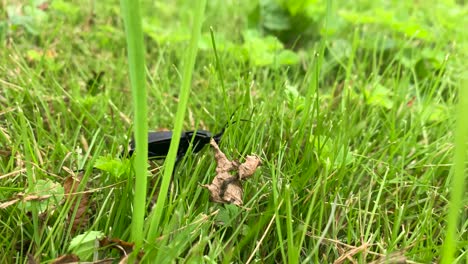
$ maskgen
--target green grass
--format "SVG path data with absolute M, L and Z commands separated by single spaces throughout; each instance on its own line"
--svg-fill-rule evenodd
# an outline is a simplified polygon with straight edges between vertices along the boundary
M 286 48 L 298 48 L 288 53 L 275 41 L 255 34 L 263 24 L 252 18 L 252 5 L 245 2 L 208 1 L 205 12 L 188 1 L 155 4 L 150 1 L 141 1 L 146 69 L 129 62 L 124 24 L 118 2 L 94 1 L 94 11 L 78 1 L 53 1 L 47 10 L 39 11 L 35 2 L 10 1 L 7 5 L 22 8 L 23 21 L 0 2 L 0 202 L 0 263 L 24 263 L 31 257 L 46 263 L 70 251 L 70 244 L 85 248 L 85 240 L 73 240 L 77 235 L 98 230 L 93 236 L 115 238 L 138 243 L 150 263 L 184 262 L 339 263 L 406 260 L 410 263 L 442 262 L 468 263 L 466 173 L 466 126 L 461 122 L 467 110 L 466 103 L 457 108 L 458 97 L 466 93 L 466 61 L 468 37 L 463 26 L 468 23 L 468 6 L 447 1 L 429 4 L 411 3 L 390 5 L 371 1 L 347 2 L 319 1 L 312 10 L 316 31 L 310 33 L 310 42 L 290 40 Z M 244 183 L 244 207 L 218 205 L 209 201 L 209 193 L 200 185 L 210 183 L 215 174 L 215 161 L 210 148 L 184 158 L 174 169 L 174 181 L 170 184 L 172 162 L 154 164 L 143 186 L 146 164 L 140 164 L 136 173 L 130 161 L 118 159 L 133 133 L 137 118 L 130 82 L 135 74 L 145 74 L 146 72 L 148 130 L 204 129 L 218 133 L 234 112 L 233 121 L 249 118 L 252 122 L 235 122 L 226 129 L 220 146 L 229 158 L 241 160 L 252 152 L 262 158 L 262 165 L 253 177 Z M 63 197 L 63 182 L 72 174 L 81 175 L 78 191 L 70 200 Z M 80 212 L 79 200 L 90 198 L 84 209 L 89 219 L 75 232 L 69 222 Z M 86 89 L 93 72 L 106 72 L 96 92 Z M 120 251 L 100 249 L 94 260 L 121 256 Z M 280 11 L 268 26 L 284 26 Z M 190 39 L 198 34 L 197 23 L 202 23 L 200 40 Z M 286 38 L 295 32 L 279 32 L 278 37 Z M 55 192 L 62 195 L 44 197 Z M 135 187 L 135 174 L 140 177 Z
M 141 19 L 139 2 L 132 3 L 124 0 L 121 3 L 122 17 L 125 23 L 130 78 L 132 89 L 132 94 L 135 117 L 135 145 L 138 150 L 133 166 L 135 171 L 135 190 L 133 204 L 132 227 L 132 239 L 135 243 L 135 248 L 141 248 L 143 240 L 143 235 L 145 208 L 147 189 L 147 171 L 148 141 L 147 132 L 148 134 L 148 125 L 147 120 L 148 116 L 147 101 L 147 91 L 145 83 L 145 71 L 146 67 L 144 58 L 145 56 L 144 51 L 142 23 Z

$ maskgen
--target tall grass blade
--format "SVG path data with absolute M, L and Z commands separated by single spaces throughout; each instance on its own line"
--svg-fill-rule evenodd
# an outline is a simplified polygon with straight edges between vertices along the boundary
M 147 92 L 145 84 L 145 70 L 143 34 L 140 13 L 139 1 L 121 0 L 122 15 L 124 20 L 127 42 L 128 56 L 128 60 L 135 118 L 134 130 L 137 153 L 134 161 L 135 175 L 136 173 L 133 213 L 131 229 L 131 235 L 137 249 L 141 246 L 143 239 L 143 223 L 144 219 L 147 184 L 147 162 L 148 142 L 147 135 L 148 131 L 147 118 Z
M 163 209 L 165 204 L 170 183 L 176 159 L 177 152 L 185 114 L 189 97 L 193 71 L 198 48 L 198 43 L 200 38 L 202 25 L 206 3 L 206 0 L 202 0 L 200 1 L 196 1 L 194 21 L 192 29 L 190 45 L 186 55 L 183 70 L 183 76 L 179 102 L 177 110 L 172 139 L 168 154 L 165 163 L 165 168 L 160 191 L 157 199 L 156 206 L 152 213 L 150 226 L 147 235 L 148 240 L 153 240 L 158 234 L 158 229 L 163 213 Z
M 463 207 L 465 180 L 465 166 L 468 138 L 468 124 L 466 121 L 466 115 L 468 112 L 468 78 L 465 74 L 465 78 L 461 82 L 459 93 L 459 103 L 457 111 L 457 124 L 455 136 L 455 148 L 453 169 L 453 173 L 451 181 L 451 194 L 448 213 L 446 217 L 447 222 L 446 235 L 442 250 L 442 264 L 454 263 L 454 254 L 457 247 L 457 228 L 459 219 L 460 211 Z
M 19 112 L 19 117 L 22 131 L 21 135 L 24 148 L 24 154 L 27 162 L 26 163 L 27 180 L 28 184 L 28 190 L 30 193 L 34 193 L 34 188 L 36 184 L 37 180 L 34 176 L 34 172 L 31 164 L 33 164 L 33 150 L 31 145 L 30 138 L 28 132 L 30 131 L 30 127 L 28 126 L 26 117 L 22 109 L 18 106 Z M 32 201 L 32 205 L 31 209 L 33 226 L 33 235 L 35 246 L 39 247 L 41 243 L 41 240 L 39 232 L 39 217 L 38 202 Z

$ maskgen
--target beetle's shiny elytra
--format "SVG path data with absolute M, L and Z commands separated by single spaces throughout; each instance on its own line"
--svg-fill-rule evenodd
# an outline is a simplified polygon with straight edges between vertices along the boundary
M 205 145 L 209 144 L 211 137 L 218 143 L 219 143 L 224 132 L 225 128 L 223 128 L 221 132 L 217 134 L 213 135 L 211 132 L 203 130 L 191 131 L 182 132 L 180 140 L 177 155 L 178 159 L 179 158 L 185 155 L 189 148 L 191 142 L 193 137 L 193 147 L 192 151 L 195 153 L 200 151 Z M 161 159 L 166 157 L 168 153 L 173 132 L 171 131 L 163 131 L 159 132 L 150 132 L 148 135 L 148 159 Z M 133 155 L 135 148 L 135 142 L 133 139 L 130 143 L 129 152 L 129 156 Z

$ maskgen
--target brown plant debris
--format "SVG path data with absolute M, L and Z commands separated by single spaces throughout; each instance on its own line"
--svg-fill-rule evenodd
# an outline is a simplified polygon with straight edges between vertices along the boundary
M 65 180 L 63 185 L 64 187 L 64 191 L 66 199 L 71 202 L 70 210 L 68 215 L 70 220 L 72 224 L 72 229 L 70 230 L 74 233 L 88 222 L 89 218 L 88 213 L 87 215 L 89 200 L 89 193 L 83 192 L 78 194 L 78 188 L 80 183 L 80 179 L 82 176 L 82 172 L 78 177 L 68 176 Z M 73 219 L 73 216 L 76 206 L 78 206 L 76 213 Z
M 0 204 L 0 209 L 4 209 L 16 203 L 21 201 L 25 202 L 30 201 L 39 201 L 46 200 L 52 196 L 53 195 L 41 195 L 43 196 L 35 195 L 27 195 L 23 193 L 18 193 L 16 196 L 16 198 L 14 198 L 8 201 L 1 203 Z
M 128 263 L 130 254 L 133 252 L 134 248 L 134 243 L 127 242 L 117 238 L 111 238 L 105 237 L 99 241 L 101 247 L 106 248 L 116 249 L 120 251 L 120 257 L 119 264 L 121 264 Z M 144 255 L 144 251 L 140 251 L 136 257 L 136 259 L 134 263 L 140 263 L 140 262 Z
M 121 251 L 121 255 L 124 256 L 128 255 L 133 252 L 134 247 L 134 243 L 127 242 L 117 238 L 111 238 L 105 237 L 99 241 L 101 247 L 109 247 L 114 248 L 120 251 Z
M 36 264 L 41 262 L 37 261 L 33 254 L 29 253 L 27 255 L 27 262 L 25 263 L 30 264 Z
M 4 149 L 0 149 L 0 157 L 3 157 L 10 158 L 11 154 L 12 154 L 11 150 L 7 149 L 3 150 Z
M 216 142 L 212 139 L 210 143 L 214 150 L 217 164 L 216 171 L 216 175 L 211 184 L 202 186 L 206 188 L 210 191 L 210 197 L 213 202 L 220 203 L 231 203 L 240 206 L 244 205 L 242 199 L 243 195 L 242 180 L 245 180 L 253 175 L 260 164 L 260 158 L 253 155 L 248 155 L 245 162 L 241 164 L 236 161 L 230 161 L 220 149 Z
M 78 263 L 80 260 L 78 256 L 73 254 L 67 254 L 65 255 L 59 256 L 59 257 L 51 261 L 53 262 L 50 263 L 55 264 L 59 264 L 74 263 Z

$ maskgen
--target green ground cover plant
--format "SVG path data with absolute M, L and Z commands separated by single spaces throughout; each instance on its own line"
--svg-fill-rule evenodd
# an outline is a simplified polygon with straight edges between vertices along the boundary
M 468 88 L 467 54 L 468 50 L 468 7 L 464 1 L 326 1 L 322 0 L 192 1 L 112 1 L 0 1 L 0 263 L 62 263 L 84 261 L 175 263 L 468 263 L 468 217 L 466 188 Z M 250 154 L 260 158 L 261 164 L 243 185 L 243 206 L 213 203 L 206 188 L 216 175 L 216 159 L 210 146 L 176 160 L 177 145 L 175 141 L 166 160 L 146 161 L 146 131 L 170 131 L 206 130 L 217 133 L 226 127 L 219 147 L 229 160 L 243 163 Z M 126 158 L 130 138 L 135 137 L 139 155 Z

